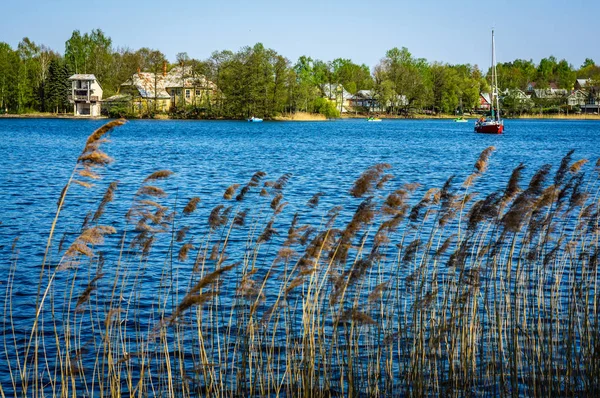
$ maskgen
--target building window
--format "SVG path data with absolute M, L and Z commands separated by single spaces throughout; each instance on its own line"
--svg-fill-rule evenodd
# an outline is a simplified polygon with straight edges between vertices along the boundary
M 195 96 L 200 96 L 200 90 L 196 89 L 195 92 Z
M 190 99 L 191 95 L 191 90 L 187 89 L 185 91 L 185 95 L 186 99 Z

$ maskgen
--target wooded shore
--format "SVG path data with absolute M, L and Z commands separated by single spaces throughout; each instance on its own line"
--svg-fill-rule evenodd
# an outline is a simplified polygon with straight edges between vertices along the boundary
M 96 117 L 75 116 L 71 114 L 61 113 L 26 113 L 22 114 L 0 114 L 0 118 L 39 119 L 47 118 L 68 119 L 109 119 L 106 116 Z M 526 114 L 519 116 L 504 117 L 506 119 L 541 119 L 564 120 L 600 120 L 600 115 L 591 114 L 553 115 Z M 300 112 L 293 114 L 276 116 L 271 119 L 273 121 L 325 121 L 330 120 L 323 115 Z M 449 114 L 429 115 L 431 114 L 413 114 L 407 117 L 398 115 L 387 115 L 383 114 L 377 116 L 382 119 L 455 119 L 457 116 Z M 344 114 L 339 119 L 364 119 L 368 115 L 358 114 Z M 153 120 L 179 120 L 162 114 L 161 117 L 152 119 Z M 465 118 L 474 120 L 480 116 L 477 115 L 465 115 Z M 197 120 L 240 120 L 238 119 L 221 118 L 223 119 L 195 119 Z M 189 121 L 194 119 L 185 119 Z M 150 120 L 150 118 L 144 118 Z

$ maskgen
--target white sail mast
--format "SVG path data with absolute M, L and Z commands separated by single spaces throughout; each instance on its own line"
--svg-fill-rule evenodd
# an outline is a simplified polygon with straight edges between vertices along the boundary
M 494 107 L 494 99 L 495 101 L 496 114 L 495 116 L 496 120 L 500 120 L 500 113 L 499 98 L 497 76 L 497 71 L 495 53 L 495 42 L 494 31 L 492 28 L 492 99 L 491 97 L 492 103 L 492 110 Z

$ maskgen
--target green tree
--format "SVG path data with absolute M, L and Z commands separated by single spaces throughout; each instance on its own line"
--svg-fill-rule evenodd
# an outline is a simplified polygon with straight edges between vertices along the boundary
M 368 66 L 364 65 L 358 65 L 354 63 L 349 59 L 337 58 L 332 63 L 332 70 L 335 81 L 340 84 L 349 92 L 353 94 L 360 90 L 371 89 L 373 86 L 373 80 Z
M 406 115 L 411 108 L 417 108 L 422 106 L 427 96 L 427 88 L 425 85 L 425 77 L 428 72 L 428 65 L 425 59 L 414 59 L 406 47 L 401 48 L 403 49 L 394 48 L 386 52 L 386 56 L 381 60 L 378 71 L 383 74 L 382 78 L 391 82 L 395 94 L 390 103 L 390 112 L 395 113 L 401 111 Z
M 56 113 L 69 111 L 70 106 L 68 96 L 71 91 L 71 85 L 69 79 L 69 73 L 68 68 L 64 61 L 58 58 L 56 58 L 50 61 L 46 86 L 47 90 L 47 96 L 46 100 L 48 109 Z
M 554 73 L 555 80 L 559 87 L 564 89 L 571 90 L 573 87 L 576 77 L 576 72 L 570 64 L 566 60 L 562 59 L 561 61 L 557 63 Z
M 584 62 L 580 68 L 581 69 L 582 69 L 586 68 L 590 66 L 594 66 L 595 64 L 594 60 L 590 58 L 586 58 Z
M 26 37 L 18 44 L 17 52 L 20 59 L 17 78 L 18 106 L 18 112 L 25 112 L 37 109 L 39 105 L 37 91 L 41 83 L 40 78 L 40 71 L 39 56 L 40 48 L 32 41 Z
M 150 110 L 151 107 L 154 115 L 157 111 L 157 102 L 158 82 L 160 78 L 162 71 L 164 62 L 166 62 L 166 59 L 163 53 L 157 50 L 152 50 L 148 55 L 147 61 L 149 69 L 154 75 L 153 88 L 154 94 L 154 98 L 152 98 L 150 104 L 146 103 L 146 109 Z
M 88 35 L 86 33 L 83 37 L 78 29 L 72 32 L 71 38 L 65 42 L 65 59 L 69 70 L 75 73 L 87 73 L 89 59 L 92 48 Z
M 18 54 L 6 43 L 0 41 L 0 113 L 9 112 L 17 112 L 18 108 L 18 99 L 17 82 L 20 65 L 20 60 Z
M 86 34 L 89 48 L 89 57 L 87 62 L 88 68 L 85 73 L 90 73 L 95 75 L 98 80 L 102 84 L 105 80 L 109 80 L 109 76 L 111 75 L 112 57 L 112 39 L 104 34 L 104 32 L 100 29 L 93 29 L 89 35 Z

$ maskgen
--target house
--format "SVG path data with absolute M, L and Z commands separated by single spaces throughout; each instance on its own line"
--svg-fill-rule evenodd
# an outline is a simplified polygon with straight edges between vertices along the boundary
M 321 88 L 323 95 L 323 97 L 331 101 L 335 102 L 336 106 L 340 109 L 340 113 L 347 113 L 351 105 L 352 94 L 345 90 L 341 84 L 323 84 Z
M 134 112 L 143 113 L 152 110 L 159 112 L 165 112 L 169 110 L 171 101 L 170 96 L 164 87 L 164 77 L 163 75 L 146 72 L 137 71 L 132 77 L 122 84 L 119 93 L 121 95 L 126 95 L 130 97 Z M 106 102 L 116 102 L 117 98 L 110 97 Z
M 480 93 L 478 107 L 477 105 L 477 110 L 482 111 L 489 111 L 491 108 L 491 94 L 489 93 Z
M 142 113 L 149 110 L 155 110 L 159 112 L 165 112 L 173 107 L 183 105 L 194 105 L 199 106 L 205 104 L 213 98 L 217 88 L 215 84 L 201 75 L 196 75 L 190 66 L 178 66 L 173 68 L 167 73 L 167 63 L 163 63 L 163 70 L 161 74 L 139 71 L 121 85 L 120 94 L 131 96 L 131 100 L 134 107 L 134 111 Z
M 405 95 L 397 95 L 393 104 L 392 104 L 393 100 L 389 100 L 384 104 L 377 98 L 377 94 L 372 90 L 359 90 L 356 94 L 351 97 L 348 102 L 350 107 L 356 110 L 362 108 L 370 112 L 384 112 L 388 111 L 388 108 L 392 106 L 399 107 L 404 107 L 408 106 L 408 101 Z
M 71 94 L 68 98 L 70 103 L 74 104 L 74 116 L 90 116 L 95 117 L 100 116 L 102 96 L 103 91 L 99 83 L 93 74 L 74 74 L 69 79 L 72 85 Z
M 580 97 L 582 100 L 578 102 L 579 107 L 583 113 L 600 113 L 600 87 L 594 84 L 593 79 L 576 79 L 575 86 L 576 90 L 580 92 Z
M 528 95 L 531 95 L 536 87 L 536 82 L 528 82 L 525 90 Z
M 164 88 L 169 93 L 171 100 L 171 106 L 179 105 L 180 102 L 187 105 L 194 104 L 200 104 L 210 99 L 211 93 L 215 93 L 217 89 L 216 85 L 212 82 L 208 80 L 205 76 L 196 74 L 191 66 L 180 66 L 173 67 L 165 76 L 165 70 L 163 66 L 163 74 L 165 77 Z
M 539 86 L 536 82 L 528 82 L 526 86 L 525 93 L 530 96 L 533 95 L 535 90 L 540 88 L 540 84 Z M 558 84 L 555 82 L 552 82 L 548 83 L 548 88 L 551 89 L 555 90 L 559 89 Z
M 573 90 L 567 97 L 567 105 L 568 105 L 570 109 L 576 108 L 580 108 L 581 106 L 585 105 L 588 98 L 588 96 L 586 92 L 582 90 L 578 89 L 577 90 Z
M 532 98 L 535 99 L 548 102 L 559 103 L 564 102 L 569 94 L 569 91 L 565 89 L 560 89 L 551 87 L 546 89 L 534 89 L 532 94 Z
M 376 96 L 375 92 L 371 90 L 360 90 L 349 99 L 349 107 L 356 109 L 362 108 L 367 110 L 370 112 L 381 112 L 386 110 L 382 107 Z
M 372 90 L 359 90 L 356 94 L 351 97 L 349 101 L 351 107 L 356 108 L 360 107 L 365 108 L 371 109 L 377 102 L 375 98 Z
M 586 92 L 586 96 L 585 104 L 581 105 L 580 108 L 583 113 L 587 113 L 600 114 L 600 91 L 592 89 Z
M 531 98 L 531 96 L 526 94 L 523 90 L 517 89 L 505 89 L 502 93 L 501 91 L 500 99 L 505 110 L 516 113 L 520 113 L 525 112 L 532 108 L 534 104 Z
M 504 97 L 510 96 L 518 99 L 524 101 L 531 98 L 531 96 L 527 94 L 526 93 L 526 92 L 520 89 L 506 89 L 500 93 L 501 98 Z

